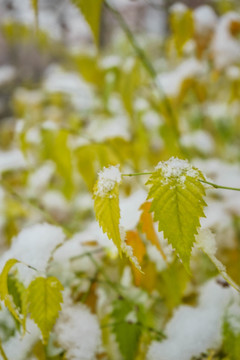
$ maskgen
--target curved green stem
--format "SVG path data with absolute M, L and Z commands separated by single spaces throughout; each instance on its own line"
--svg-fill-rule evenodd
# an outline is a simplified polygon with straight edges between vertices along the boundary
M 214 183 L 205 180 L 201 180 L 199 179 L 200 182 L 207 184 L 215 188 L 216 189 L 222 189 L 236 191 L 240 191 L 240 188 L 231 187 L 218 185 Z M 122 176 L 127 176 L 131 177 L 133 176 L 150 175 L 154 173 L 152 172 L 140 172 L 138 173 L 132 173 L 126 174 L 122 174 Z
M 240 191 L 240 188 L 230 187 L 218 185 L 214 183 L 208 181 L 202 180 L 198 180 L 201 182 L 209 185 L 217 189 L 223 189 L 236 191 Z
M 180 149 L 181 149 L 181 145 L 178 139 L 179 135 L 178 122 L 175 114 L 170 100 L 164 91 L 160 83 L 156 81 L 158 73 L 157 72 L 148 57 L 146 53 L 139 44 L 136 39 L 132 31 L 125 20 L 121 13 L 106 0 L 104 2 L 106 7 L 114 16 L 118 22 L 120 26 L 125 33 L 136 54 L 142 63 L 145 68 L 153 79 L 153 83 L 158 92 L 161 96 L 163 100 L 165 107 L 167 113 L 171 122 L 171 125 L 176 136 L 176 140 Z
M 126 174 L 122 174 L 122 176 L 127 176 L 131 177 L 134 176 L 149 175 L 153 174 L 153 172 L 140 172 L 138 173 L 132 173 Z

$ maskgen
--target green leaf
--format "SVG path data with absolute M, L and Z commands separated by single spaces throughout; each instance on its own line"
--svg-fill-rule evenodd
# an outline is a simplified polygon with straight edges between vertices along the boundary
M 72 160 L 72 156 L 71 151 L 68 144 L 69 135 L 68 131 L 62 129 L 58 130 L 54 130 L 42 129 L 42 140 L 43 152 L 45 157 L 54 161 L 56 165 L 58 174 L 59 174 L 63 181 L 63 191 L 67 198 L 70 198 L 73 193 L 74 189 L 74 185 L 72 173 L 73 171 Z
M 223 349 L 226 355 L 227 355 L 227 359 L 232 360 L 239 360 L 240 348 L 240 319 L 232 319 L 232 322 L 235 323 L 235 328 L 237 323 L 238 323 L 238 331 L 236 331 L 231 324 L 231 319 L 230 319 L 226 317 L 224 321 L 223 328 Z M 237 317 L 237 314 L 233 315 L 231 316 Z
M 32 7 L 34 11 L 35 19 L 36 23 L 36 27 L 38 27 L 38 0 L 31 0 Z
M 124 359 L 125 360 L 130 360 L 134 359 L 138 349 L 138 344 L 141 333 L 141 327 L 137 324 L 128 319 L 128 315 L 134 311 L 134 304 L 131 304 L 130 302 L 123 299 L 118 299 L 114 304 L 114 308 L 112 313 L 112 317 L 114 322 L 113 331 L 116 337 L 117 342 L 119 346 L 119 349 Z
M 126 62 L 123 67 L 122 71 L 120 72 L 118 88 L 121 97 L 125 108 L 129 115 L 132 116 L 134 115 L 134 97 L 135 99 L 137 89 L 138 89 L 141 82 L 141 75 L 140 71 L 139 62 L 133 58 L 128 58 Z
M 111 239 L 117 247 L 121 256 L 121 239 L 119 226 L 120 220 L 119 194 L 119 187 L 117 183 L 113 189 L 109 191 L 108 196 L 102 197 L 98 195 L 99 182 L 97 182 L 94 187 L 94 208 L 97 220 L 104 233 L 106 233 L 109 239 Z
M 5 305 L 17 321 L 18 320 L 22 324 L 22 320 L 18 311 L 17 310 L 15 305 L 9 292 L 8 285 L 8 274 L 12 267 L 17 263 L 19 263 L 19 261 L 15 259 L 9 259 L 6 263 L 0 276 L 0 298 L 4 303 Z
M 189 276 L 182 264 L 176 261 L 169 264 L 167 268 L 160 272 L 158 281 L 158 285 L 159 291 L 166 303 L 167 307 L 171 310 L 180 304 L 189 279 Z
M 101 14 L 101 10 L 103 2 L 103 0 L 71 0 L 74 5 L 79 9 L 85 18 L 92 32 L 95 43 L 98 44 L 99 37 L 99 33 Z
M 154 221 L 159 221 L 159 231 L 163 231 L 165 237 L 173 247 L 187 270 L 189 271 L 189 263 L 192 249 L 195 239 L 195 235 L 200 224 L 200 218 L 205 216 L 203 209 L 206 204 L 203 198 L 205 194 L 204 186 L 199 180 L 205 180 L 199 169 L 194 168 L 186 161 L 174 158 L 165 162 L 160 162 L 155 171 L 151 176 L 147 183 L 150 187 L 148 199 L 152 199 L 152 204 L 150 210 L 154 215 Z
M 24 285 L 14 276 L 10 274 L 9 276 L 8 274 L 7 282 L 9 294 L 11 295 L 15 305 L 20 311 L 22 314 L 22 296 L 25 290 Z
M 181 55 L 183 50 L 184 45 L 191 39 L 194 34 L 194 21 L 192 11 L 188 9 L 186 9 L 186 11 L 182 13 L 174 12 L 171 14 L 170 21 L 171 28 L 173 33 L 173 37 L 178 54 Z
M 38 277 L 29 285 L 28 292 L 28 307 L 31 317 L 38 326 L 42 333 L 44 343 L 47 343 L 48 338 L 51 330 L 58 316 L 61 309 L 61 305 L 60 305 L 63 301 L 61 292 L 64 288 L 58 279 L 54 277 L 50 277 L 46 278 L 42 277 Z

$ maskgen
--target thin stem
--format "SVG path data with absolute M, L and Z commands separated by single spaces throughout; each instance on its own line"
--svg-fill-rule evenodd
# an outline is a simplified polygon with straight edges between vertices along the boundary
M 4 360 L 8 360 L 8 359 L 4 350 L 2 346 L 2 342 L 0 339 L 0 353 L 1 355 Z
M 105 0 L 105 5 L 114 16 L 116 18 L 122 29 L 125 33 L 129 41 L 145 68 L 148 72 L 154 81 L 154 84 L 159 93 L 160 92 L 165 105 L 166 110 L 168 114 L 171 124 L 176 135 L 176 139 L 178 143 L 179 148 L 181 149 L 181 145 L 178 140 L 179 131 L 177 124 L 177 120 L 172 108 L 172 105 L 169 99 L 165 93 L 159 82 L 157 84 L 156 79 L 158 74 L 145 52 L 140 46 L 137 41 L 133 33 L 124 18 L 119 11 L 110 4 L 109 4 L 108 0 Z
M 121 27 L 125 33 L 129 41 L 134 49 L 136 53 L 151 76 L 155 79 L 157 75 L 157 73 L 152 64 L 143 50 L 139 45 L 136 40 L 131 30 L 123 17 L 119 11 L 112 6 L 109 2 L 105 0 L 105 4 L 107 8 L 111 11 L 119 23 Z
M 215 188 L 218 189 L 223 189 L 236 191 L 240 191 L 240 188 L 230 187 L 218 185 L 214 183 L 207 181 L 203 180 L 199 180 L 200 182 L 210 185 Z
M 153 174 L 153 172 L 140 172 L 138 173 L 132 173 L 126 174 L 122 174 L 122 176 L 127 176 L 131 177 L 134 176 L 149 175 Z
M 216 189 L 222 189 L 236 191 L 240 191 L 240 188 L 230 187 L 218 185 L 214 183 L 205 180 L 201 180 L 199 179 L 200 182 L 207 184 L 215 188 Z M 126 174 L 122 174 L 122 176 L 127 176 L 131 177 L 133 176 L 150 175 L 154 173 L 152 172 L 140 172 L 138 173 L 132 173 Z

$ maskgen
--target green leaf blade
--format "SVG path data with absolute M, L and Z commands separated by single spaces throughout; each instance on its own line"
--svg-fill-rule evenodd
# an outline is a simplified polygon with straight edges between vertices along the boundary
M 6 263 L 4 267 L 0 276 L 0 298 L 4 303 L 7 308 L 17 321 L 18 320 L 22 324 L 22 320 L 9 292 L 8 285 L 8 275 L 11 269 L 15 264 L 19 263 L 19 261 L 15 259 L 9 259 Z
M 114 189 L 109 193 L 109 197 L 104 198 L 94 195 L 94 206 L 96 217 L 103 232 L 107 234 L 108 238 L 112 240 L 117 247 L 121 254 L 121 239 L 119 227 L 120 219 L 119 195 L 118 185 L 115 185 Z M 96 189 L 95 192 L 96 194 Z
M 95 185 L 93 190 L 94 208 L 97 220 L 104 233 L 106 233 L 109 239 L 113 241 L 121 255 L 122 251 L 121 247 L 122 243 L 120 231 L 120 217 L 119 194 L 119 185 L 121 182 L 121 174 L 117 166 L 110 166 L 107 168 L 103 167 L 103 170 L 98 173 L 98 180 Z
M 114 322 L 113 329 L 114 334 L 115 334 L 119 349 L 122 355 L 125 360 L 131 360 L 135 358 L 138 348 L 138 344 L 141 334 L 141 327 L 137 323 L 131 322 L 127 320 L 127 316 L 134 310 L 134 304 L 129 303 L 131 302 L 124 300 L 119 300 L 114 303 L 114 308 L 112 314 L 111 314 Z
M 38 277 L 29 285 L 28 292 L 28 304 L 29 310 L 31 317 L 38 326 L 42 333 L 43 338 L 43 342 L 46 343 L 48 339 L 51 330 L 56 320 L 61 309 L 61 304 L 63 300 L 61 292 L 64 288 L 57 278 L 53 277 L 46 278 Z
M 204 186 L 198 179 L 205 179 L 199 170 L 187 166 L 187 162 L 183 160 L 179 160 L 183 167 L 176 170 L 172 165 L 177 164 L 172 157 L 168 162 L 163 163 L 163 167 L 156 170 L 151 176 L 147 183 L 150 187 L 148 199 L 152 199 L 152 204 L 150 210 L 154 215 L 154 221 L 158 221 L 159 225 L 158 227 L 159 231 L 163 231 L 164 235 L 173 247 L 186 268 L 189 272 L 189 264 L 192 248 L 195 241 L 195 236 L 200 225 L 200 218 L 205 216 L 203 209 L 206 204 L 203 198 L 205 194 Z
M 72 0 L 72 3 L 80 10 L 88 24 L 92 32 L 95 43 L 98 44 L 99 38 L 99 30 L 100 26 L 101 12 L 103 1 L 104 0 Z

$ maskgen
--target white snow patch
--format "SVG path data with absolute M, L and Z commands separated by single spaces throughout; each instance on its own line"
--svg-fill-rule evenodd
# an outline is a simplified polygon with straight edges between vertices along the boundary
M 127 230 L 131 230 L 135 228 L 139 220 L 141 212 L 139 209 L 141 205 L 141 204 L 145 202 L 147 197 L 147 193 L 144 189 L 139 189 L 131 194 L 131 195 L 125 198 L 120 197 L 120 204 L 121 220 L 120 222 L 123 227 Z
M 198 306 L 194 308 L 189 306 L 181 306 L 177 309 L 172 318 L 167 325 L 165 332 L 167 336 L 167 339 L 161 342 L 152 342 L 149 349 L 147 359 L 150 360 L 190 360 L 194 356 L 198 356 L 209 349 L 218 349 L 221 343 L 222 335 L 221 336 L 223 318 L 224 312 L 229 304 L 233 299 L 236 292 L 231 288 L 224 288 L 217 284 L 214 280 L 210 280 L 202 289 Z
M 83 81 L 79 74 L 71 72 L 66 72 L 58 66 L 51 65 L 47 70 L 45 79 L 44 84 L 44 88 L 49 92 L 59 92 L 68 95 L 76 109 L 81 110 L 87 110 L 93 106 L 93 93 L 91 87 Z
M 240 14 L 233 12 L 228 12 L 220 18 L 217 25 L 214 37 L 213 38 L 211 46 L 213 54 L 214 62 L 217 69 L 223 69 L 235 63 L 240 61 L 240 43 L 238 39 L 233 37 L 230 31 L 230 27 L 233 22 L 240 23 Z
M 97 350 L 101 343 L 101 333 L 98 321 L 96 316 L 90 313 L 89 309 L 85 305 L 81 304 L 77 304 L 73 305 L 66 304 L 64 305 L 56 324 L 55 329 L 57 337 L 59 343 L 66 351 L 66 355 L 67 359 L 72 360 L 90 360 L 95 359 L 96 354 Z
M 37 224 L 22 230 L 17 237 L 14 238 L 10 249 L 4 253 L 0 260 L 0 269 L 2 270 L 5 264 L 8 259 L 14 258 L 24 263 L 24 264 L 17 264 L 19 277 L 26 287 L 29 284 L 36 275 L 40 275 L 35 270 L 28 268 L 25 264 L 32 266 L 40 272 L 45 272 L 49 260 L 52 254 L 52 251 L 59 245 L 63 243 L 65 236 L 61 228 L 45 223 L 43 224 Z
M 95 191 L 95 195 L 103 198 L 107 197 L 111 198 L 112 194 L 109 194 L 114 188 L 116 184 L 120 184 L 121 180 L 121 173 L 119 170 L 119 166 L 111 166 L 107 168 L 105 167 L 104 166 L 103 170 L 98 173 L 98 177 L 97 190 Z
M 156 79 L 157 85 L 163 90 L 166 95 L 174 97 L 178 96 L 181 90 L 182 84 L 185 80 L 194 78 L 199 76 L 205 73 L 206 68 L 204 64 L 194 58 L 189 58 L 181 63 L 177 68 L 171 71 L 164 73 L 158 75 Z
M 37 326 L 32 320 L 28 319 L 26 325 L 27 330 L 24 336 L 17 332 L 14 336 L 10 337 L 7 341 L 2 344 L 7 357 L 10 360 L 26 360 L 34 345 L 39 339 L 41 335 L 39 330 Z
M 206 228 L 207 229 L 200 229 L 199 233 L 195 236 L 196 240 L 196 244 L 198 248 L 200 248 L 206 253 L 211 256 L 213 256 L 216 254 L 217 248 L 215 237 L 215 236 L 210 230 Z
M 29 176 L 28 185 L 29 193 L 33 195 L 35 195 L 41 193 L 47 186 L 54 172 L 56 165 L 52 162 L 48 161 L 38 168 Z
M 27 164 L 25 159 L 21 151 L 17 149 L 11 149 L 13 150 L 4 151 L 0 151 L 0 173 L 5 171 L 14 170 L 23 169 L 27 167 Z
M 203 5 L 194 10 L 193 15 L 194 16 L 195 28 L 196 33 L 202 36 L 203 34 L 208 33 L 214 29 L 217 23 L 217 16 L 213 9 L 209 6 L 207 5 Z
M 229 79 L 234 81 L 235 80 L 239 80 L 240 76 L 240 68 L 237 66 L 231 65 L 233 66 L 228 67 L 226 70 L 226 74 Z
M 175 3 L 171 6 L 169 10 L 170 10 L 170 12 L 174 13 L 181 14 L 185 13 L 188 9 L 188 7 L 184 4 L 180 2 L 177 2 Z
M 158 170 L 160 169 L 162 174 L 163 178 L 161 181 L 163 185 L 167 184 L 173 178 L 181 184 L 183 185 L 185 181 L 187 176 L 189 177 L 196 178 L 200 175 L 198 170 L 193 168 L 191 164 L 186 160 L 179 159 L 174 157 L 172 157 L 167 161 L 163 161 L 159 162 L 155 169 Z
M 203 130 L 198 130 L 194 132 L 191 132 L 193 133 L 183 135 L 180 140 L 183 146 L 187 147 L 188 148 L 194 148 L 200 152 L 204 154 L 210 154 L 214 152 L 214 141 L 210 134 Z
M 3 86 L 10 82 L 14 80 L 17 74 L 16 68 L 12 66 L 8 65 L 2 65 L 4 66 L 0 66 L 0 86 Z

